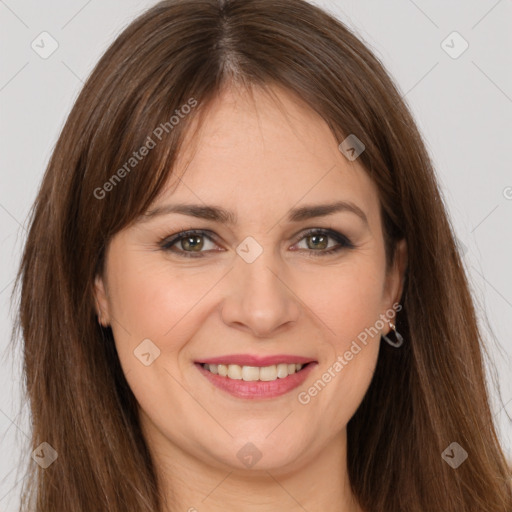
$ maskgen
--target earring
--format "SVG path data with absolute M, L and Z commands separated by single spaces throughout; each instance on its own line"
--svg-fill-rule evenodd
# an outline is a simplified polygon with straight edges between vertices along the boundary
M 396 329 L 395 325 L 393 323 L 389 322 L 390 328 L 394 331 L 397 341 L 393 341 L 387 336 L 383 334 L 382 336 L 389 345 L 396 348 L 400 347 L 404 342 L 404 339 Z
M 98 324 L 102 327 L 106 327 L 102 322 L 102 314 L 100 310 L 97 314 L 97 316 Z

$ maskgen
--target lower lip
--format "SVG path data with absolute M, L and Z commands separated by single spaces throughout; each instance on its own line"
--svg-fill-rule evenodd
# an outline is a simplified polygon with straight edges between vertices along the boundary
M 284 378 L 278 378 L 273 381 L 247 381 L 232 379 L 214 374 L 203 368 L 202 364 L 196 363 L 195 364 L 199 371 L 214 385 L 220 389 L 238 398 L 251 399 L 261 399 L 278 397 L 287 393 L 301 385 L 306 379 L 311 371 L 319 363 L 311 362 L 301 370 Z

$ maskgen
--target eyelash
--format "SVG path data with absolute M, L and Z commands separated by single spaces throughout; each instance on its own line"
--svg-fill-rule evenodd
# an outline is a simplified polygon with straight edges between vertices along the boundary
M 302 236 L 296 241 L 294 245 L 306 238 L 317 235 L 328 236 L 340 244 L 327 250 L 301 249 L 308 251 L 314 257 L 321 257 L 330 255 L 338 252 L 344 249 L 350 249 L 355 248 L 354 244 L 345 236 L 333 230 L 316 228 L 308 230 L 300 235 Z M 174 250 L 170 248 L 182 240 L 192 236 L 202 236 L 209 239 L 215 243 L 214 237 L 208 235 L 209 231 L 199 230 L 186 230 L 178 233 L 169 237 L 164 238 L 159 241 L 159 245 L 162 250 L 174 253 L 184 257 L 193 258 L 200 258 L 204 257 L 203 253 L 208 251 L 196 253 L 180 250 Z

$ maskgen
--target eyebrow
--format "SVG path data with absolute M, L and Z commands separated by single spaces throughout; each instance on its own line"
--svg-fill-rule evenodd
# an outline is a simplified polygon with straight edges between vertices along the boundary
M 191 204 L 171 204 L 155 208 L 141 215 L 141 221 L 144 222 L 159 216 L 176 213 L 213 221 L 232 226 L 237 224 L 237 217 L 235 213 L 218 206 L 211 205 Z M 288 213 L 288 222 L 295 223 L 315 218 L 331 215 L 340 212 L 350 212 L 358 216 L 367 226 L 369 225 L 367 217 L 363 210 L 355 204 L 349 201 L 338 201 L 333 203 L 312 205 L 307 205 L 291 209 Z

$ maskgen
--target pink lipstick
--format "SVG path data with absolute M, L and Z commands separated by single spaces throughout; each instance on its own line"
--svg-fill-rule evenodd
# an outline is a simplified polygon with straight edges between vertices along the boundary
M 311 371 L 318 363 L 312 359 L 299 356 L 287 355 L 265 356 L 267 357 L 248 355 L 232 355 L 204 359 L 196 362 L 195 365 L 203 376 L 216 387 L 236 397 L 246 399 L 261 399 L 274 398 L 286 394 L 304 383 Z

